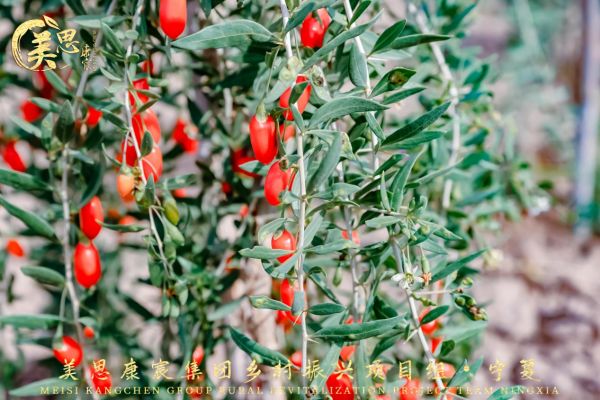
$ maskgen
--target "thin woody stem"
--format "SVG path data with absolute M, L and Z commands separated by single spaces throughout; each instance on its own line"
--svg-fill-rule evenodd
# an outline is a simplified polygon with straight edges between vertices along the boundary
M 304 288 L 304 272 L 303 268 L 304 256 L 303 250 L 305 243 L 305 229 L 306 207 L 307 196 L 306 191 L 306 171 L 304 162 L 303 133 L 301 129 L 296 133 L 297 150 L 299 158 L 298 163 L 298 172 L 300 179 L 299 221 L 297 250 L 299 254 L 296 266 L 296 272 L 298 280 L 298 292 L 304 301 L 306 298 Z M 302 339 L 302 363 L 301 370 L 303 385 L 306 388 L 306 371 L 308 356 L 308 332 L 306 322 L 306 312 L 302 312 L 300 316 L 301 321 Z M 289 32 L 284 35 L 284 44 L 288 61 L 293 56 L 290 34 Z M 279 1 L 284 27 L 286 26 L 289 20 L 289 11 L 284 0 Z M 305 308 L 308 308 L 308 304 L 305 304 Z
M 458 160 L 461 145 L 460 128 L 461 119 L 457 109 L 459 102 L 459 91 L 457 87 L 452 73 L 447 63 L 444 55 L 438 43 L 433 41 L 429 45 L 445 82 L 448 86 L 449 93 L 451 102 L 449 107 L 448 112 L 452 119 L 452 139 L 450 156 L 448 161 L 448 165 L 454 165 Z M 420 29 L 423 33 L 431 33 L 426 20 L 424 13 L 419 10 L 413 3 L 409 3 L 408 6 L 410 12 L 415 15 L 415 19 Z M 446 209 L 450 206 L 450 202 L 453 184 L 452 180 L 446 178 L 443 189 L 442 200 L 442 208 Z
M 282 15 L 284 29 L 287 25 L 289 20 L 289 11 L 285 2 L 285 0 L 279 0 L 279 3 Z M 284 35 L 284 44 L 287 58 L 289 59 L 293 57 L 293 54 L 291 42 L 290 34 L 289 32 Z
M 354 322 L 358 323 L 360 316 L 360 312 L 359 308 L 361 304 L 361 299 L 359 290 L 358 267 L 356 257 L 356 252 L 351 248 L 349 251 L 352 280 L 353 305 L 352 312 Z M 367 55 L 360 36 L 356 36 L 354 40 L 357 49 L 365 61 L 367 70 L 365 86 L 365 96 L 368 97 L 371 92 L 371 84 L 370 77 L 368 72 Z M 378 137 L 371 131 L 371 166 L 375 171 L 379 166 L 379 162 L 376 150 L 378 143 Z M 342 211 L 346 226 L 346 231 L 348 235 L 348 240 L 353 240 L 352 215 L 348 207 L 342 207 Z M 349 22 L 352 20 L 354 14 L 349 0 L 344 0 L 343 3 L 346 16 Z M 344 173 L 340 167 L 339 174 L 342 180 L 344 179 Z M 355 25 L 352 23 L 349 27 L 351 28 Z M 360 346 L 360 342 L 357 344 Z
M 68 145 L 65 145 L 62 155 L 62 175 L 60 193 L 63 216 L 63 238 L 62 243 L 65 268 L 65 283 L 71 302 L 72 312 L 78 340 L 81 346 L 84 346 L 84 338 L 82 329 L 79 322 L 80 312 L 80 303 L 73 281 L 73 267 L 70 243 L 70 206 L 68 192 L 69 158 L 69 150 Z M 93 383 L 84 365 L 82 369 L 84 377 L 88 386 L 94 388 Z M 95 400 L 100 398 L 94 391 L 92 395 Z
M 129 140 L 131 140 L 136 156 L 138 167 L 143 184 L 147 185 L 147 179 L 144 173 L 143 163 L 143 159 L 138 141 L 135 134 L 132 134 L 133 129 L 132 115 L 129 98 L 129 90 L 125 90 L 124 95 L 124 105 L 128 129 L 124 142 L 126 146 L 122 149 L 124 153 Z M 164 254 L 162 241 L 158 232 L 152 213 L 152 207 L 148 211 L 150 223 L 150 229 L 156 241 L 160 258 L 165 267 L 168 274 L 171 274 L 170 266 Z M 127 61 L 133 52 L 134 41 L 132 39 L 128 46 L 125 58 L 124 78 L 125 82 L 130 82 L 129 71 Z M 144 5 L 144 1 L 138 0 L 132 23 L 132 30 L 135 30 L 140 18 Z
M 435 358 L 430 350 L 429 344 L 420 326 L 420 322 L 414 298 L 412 296 L 413 292 L 408 283 L 405 283 L 401 285 L 405 292 L 409 306 L 412 320 L 416 330 L 417 336 L 425 354 L 425 356 L 429 364 L 435 367 L 436 363 Z M 402 255 L 398 244 L 394 237 L 390 240 L 399 273 L 405 272 L 411 274 L 413 273 L 412 265 L 409 263 L 404 263 Z M 445 386 L 436 372 L 434 375 L 436 385 L 442 394 L 445 390 Z M 406 270 L 402 271 L 405 266 Z
M 70 169 L 69 156 L 70 149 L 68 144 L 65 144 L 62 153 L 62 172 L 60 188 L 60 197 L 63 215 L 63 235 L 62 244 L 65 269 L 65 286 L 70 299 L 71 307 L 78 340 L 82 348 L 85 348 L 83 331 L 79 322 L 80 312 L 80 302 L 73 281 L 74 276 L 73 272 L 72 253 L 70 243 L 70 204 L 68 191 L 69 185 L 69 173 Z M 89 77 L 89 69 L 84 69 L 77 87 L 73 104 L 73 112 L 77 115 L 79 105 Z M 93 389 L 93 383 L 84 364 L 82 369 L 86 384 Z M 116 0 L 112 0 L 107 10 L 107 15 L 111 15 L 116 5 Z M 100 44 L 103 38 L 103 34 L 100 30 L 96 39 L 96 45 Z M 64 313 L 64 302 L 65 296 L 61 296 L 61 314 Z M 92 398 L 95 400 L 99 399 L 99 395 L 92 391 Z

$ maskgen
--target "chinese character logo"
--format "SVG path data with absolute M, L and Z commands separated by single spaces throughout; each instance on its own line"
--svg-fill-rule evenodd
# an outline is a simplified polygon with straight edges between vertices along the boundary
M 12 51 L 13 57 L 18 66 L 33 71 L 53 70 L 59 68 L 65 68 L 68 65 L 58 67 L 57 63 L 59 54 L 75 54 L 80 52 L 80 42 L 75 39 L 77 32 L 75 29 L 62 29 L 54 19 L 45 15 L 39 19 L 27 20 L 17 27 L 12 36 Z M 33 48 L 24 55 L 21 48 L 22 41 L 29 32 L 33 37 L 30 42 Z

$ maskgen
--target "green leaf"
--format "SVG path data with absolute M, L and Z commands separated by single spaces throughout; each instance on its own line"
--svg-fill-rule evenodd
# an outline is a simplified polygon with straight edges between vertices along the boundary
M 404 220 L 405 219 L 397 216 L 387 216 L 379 216 L 372 219 L 366 221 L 365 224 L 366 226 L 374 229 L 378 229 L 395 224 Z
M 374 114 L 375 113 L 366 113 L 365 116 L 367 122 L 371 130 L 378 138 L 382 140 L 385 139 L 385 135 L 383 131 Z
M 49 113 L 41 120 L 41 126 L 39 130 L 39 137 L 43 147 L 47 150 L 50 150 L 52 146 L 52 141 L 54 122 L 53 114 Z
M 191 173 L 189 174 L 182 175 L 175 177 L 167 178 L 163 184 L 166 190 L 172 191 L 176 189 L 190 187 L 198 184 L 198 174 Z
M 406 324 L 406 320 L 401 316 L 392 318 L 361 323 L 347 324 L 323 328 L 316 332 L 313 337 L 336 342 L 340 342 L 357 341 L 386 333 L 398 326 L 402 324 Z
M 0 325 L 10 325 L 16 328 L 43 329 L 49 329 L 57 325 L 61 319 L 58 315 L 42 314 L 38 314 L 34 315 L 6 315 L 0 316 Z
M 365 24 L 357 26 L 334 37 L 321 48 L 314 53 L 305 63 L 301 71 L 304 72 L 327 56 L 331 52 L 343 44 L 348 40 L 359 36 L 369 29 L 379 16 L 378 14 L 375 18 Z
M 86 166 L 82 169 L 85 174 L 86 185 L 85 189 L 82 194 L 78 204 L 80 208 L 89 202 L 96 194 L 100 188 L 102 184 L 102 180 L 104 176 L 104 169 L 101 163 L 95 163 L 91 166 Z
M 357 87 L 363 88 L 367 86 L 368 68 L 366 59 L 364 55 L 359 51 L 358 47 L 355 43 L 351 48 L 350 55 L 350 61 L 348 65 L 350 78 L 353 84 Z
M 447 265 L 443 265 L 437 268 L 433 271 L 433 275 L 431 281 L 432 283 L 442 279 L 453 273 L 466 265 L 488 251 L 487 249 L 482 249 L 451 263 Z
M 58 119 L 54 128 L 54 134 L 61 142 L 66 143 L 73 137 L 74 133 L 74 125 L 75 119 L 73 110 L 70 102 L 71 101 L 67 100 L 62 104 Z
M 401 67 L 398 67 L 391 70 L 384 75 L 379 81 L 373 89 L 369 97 L 375 97 L 387 92 L 395 90 L 400 88 L 405 85 L 416 72 L 415 70 L 405 68 Z
M 126 55 L 126 51 L 121 40 L 119 40 L 113 29 L 109 27 L 109 25 L 104 22 L 101 22 L 101 28 L 105 38 L 107 44 L 115 51 L 117 55 L 122 56 Z
M 400 171 L 396 175 L 394 179 L 390 188 L 392 193 L 391 206 L 393 210 L 399 210 L 402 205 L 404 196 L 404 189 L 409 176 L 417 160 L 424 151 L 419 151 L 421 152 L 414 153 L 405 163 Z
M 304 92 L 306 88 L 309 84 L 309 80 L 304 82 L 298 83 L 293 85 L 293 90 L 292 88 L 289 100 L 289 104 L 296 104 L 300 97 Z
M 387 105 L 393 104 L 405 99 L 415 94 L 422 92 L 426 88 L 422 87 L 414 87 L 399 91 L 388 96 L 383 99 L 382 104 Z
M 356 381 L 355 385 L 360 388 L 367 388 L 374 387 L 372 376 L 373 375 L 368 373 L 371 372 L 371 367 L 367 367 L 369 363 L 365 348 L 367 346 L 357 346 L 355 353 L 354 358 L 356 364 L 355 366 L 356 370 L 355 375 Z
M 274 310 L 291 311 L 291 307 L 279 301 L 275 300 L 263 295 L 258 295 L 256 296 L 250 296 L 249 298 L 251 303 L 253 307 L 260 309 L 270 309 Z
M 362 0 L 355 9 L 353 13 L 352 19 L 349 21 L 349 25 L 351 25 L 356 22 L 368 7 L 372 4 L 372 0 Z
M 149 131 L 145 131 L 142 141 L 141 148 L 140 150 L 143 157 L 147 155 L 152 151 L 154 144 L 153 138 Z
M 22 221 L 26 226 L 36 233 L 47 238 L 52 239 L 56 238 L 53 228 L 47 221 L 38 215 L 24 210 L 8 202 L 4 197 L 0 196 L 0 205 L 4 207 L 8 213 Z
M 457 387 L 462 386 L 472 380 L 481 366 L 483 362 L 483 356 L 469 366 L 467 360 L 464 360 L 460 367 L 457 370 L 455 374 L 450 381 L 447 386 L 450 387 Z
M 273 249 L 262 246 L 255 246 L 251 249 L 243 249 L 238 253 L 244 257 L 269 260 L 277 258 L 292 253 L 292 251 L 286 250 Z
M 454 169 L 461 164 L 462 160 L 458 162 L 453 164 L 445 167 L 441 169 L 433 171 L 428 174 L 417 179 L 410 183 L 417 186 L 425 184 L 437 178 L 445 175 L 449 173 Z M 419 136 L 421 136 L 417 134 L 413 139 Z
M 144 230 L 148 228 L 147 227 L 142 225 L 130 224 L 125 225 L 119 224 L 112 224 L 104 222 L 100 222 L 101 225 L 106 228 L 114 231 L 126 233 L 131 232 L 139 232 Z
M 19 397 L 33 397 L 37 398 L 41 396 L 42 390 L 49 387 L 54 389 L 55 388 L 60 391 L 64 389 L 66 394 L 67 390 L 65 389 L 73 388 L 78 385 L 77 381 L 61 379 L 57 378 L 49 378 L 43 380 L 37 381 L 12 390 L 8 393 L 12 396 Z
M 312 217 L 312 219 L 306 228 L 304 233 L 305 241 L 304 240 L 305 246 L 310 246 L 316 234 L 320 228 L 323 221 L 323 217 L 319 212 Z
M 466 7 L 459 13 L 456 14 L 453 19 L 442 27 L 442 32 L 448 33 L 453 31 L 459 28 L 462 21 L 473 11 L 475 7 L 479 3 L 475 2 L 475 3 L 470 4 Z
M 148 321 L 154 320 L 155 316 L 145 307 L 128 295 L 124 294 L 123 296 L 125 301 L 129 308 L 140 316 L 143 320 Z
M 423 131 L 411 137 L 402 140 L 394 144 L 381 146 L 381 149 L 386 150 L 392 149 L 397 150 L 408 150 L 413 149 L 421 145 L 438 139 L 444 136 L 444 132 L 438 131 Z
M 64 95 L 68 95 L 71 93 L 70 92 L 67 86 L 60 76 L 55 72 L 52 70 L 45 70 L 44 73 L 48 81 L 52 86 L 55 89 L 60 93 Z
M 439 41 L 443 41 L 448 39 L 452 36 L 443 35 L 431 34 L 414 34 L 397 38 L 393 41 L 389 47 L 396 50 L 401 49 L 412 47 L 417 45 L 429 43 Z
M 54 286 L 62 287 L 64 284 L 64 277 L 59 273 L 52 269 L 40 266 L 27 266 L 20 269 L 25 275 L 29 276 L 39 282 L 43 284 L 48 284 Z
M 440 353 L 440 357 L 444 357 L 448 355 L 455 347 L 455 342 L 452 340 L 446 340 L 442 342 Z
M 468 321 L 458 326 L 449 326 L 445 327 L 438 332 L 438 336 L 443 336 L 447 340 L 451 340 L 457 343 L 465 340 L 477 335 L 483 331 L 487 326 L 487 321 Z
M 373 111 L 380 111 L 388 108 L 387 107 L 375 101 L 357 97 L 350 96 L 348 97 L 340 97 L 326 103 L 314 112 L 309 124 L 309 128 L 314 128 L 318 125 L 353 113 L 361 113 Z
M 262 243 L 266 240 L 268 236 L 273 234 L 283 228 L 287 220 L 286 218 L 277 218 L 261 226 L 258 232 L 257 237 L 257 242 Z
M 332 343 L 330 348 L 327 353 L 324 357 L 319 364 L 322 369 L 322 374 L 315 374 L 315 376 L 309 386 L 317 389 L 317 393 L 321 393 L 321 392 L 324 387 L 326 379 L 331 375 L 338 363 L 339 357 L 341 350 L 341 344 Z
M 73 11 L 76 15 L 84 15 L 86 14 L 85 9 L 82 4 L 81 0 L 65 0 L 65 2 Z
M 103 114 L 103 118 L 110 122 L 122 131 L 126 131 L 128 129 L 127 126 L 124 121 L 120 117 L 113 113 L 108 111 L 104 111 Z
M 343 239 L 338 239 L 340 240 L 335 240 L 322 245 L 315 246 L 304 249 L 308 252 L 319 254 L 329 254 L 334 252 L 339 251 L 355 246 L 352 241 L 347 240 Z
M 256 360 L 257 363 L 273 367 L 279 365 L 283 367 L 289 363 L 289 360 L 279 352 L 269 349 L 261 345 L 249 338 L 239 331 L 232 327 L 229 328 L 231 337 L 238 347 L 249 355 L 252 359 Z
M 383 172 L 396 165 L 399 164 L 400 161 L 406 157 L 405 155 L 401 154 L 394 154 L 385 161 L 380 166 L 373 174 L 373 176 L 375 176 L 379 175 Z
M 183 49 L 195 51 L 213 48 L 242 47 L 249 45 L 251 41 L 264 42 L 273 40 L 273 34 L 263 26 L 251 20 L 231 20 L 219 24 L 211 25 L 195 33 L 172 42 L 172 46 Z
M 435 320 L 448 311 L 449 307 L 448 305 L 444 305 L 435 308 L 429 311 L 421 320 L 420 325 L 422 326 L 426 324 Z
M 312 1 L 308 1 L 301 5 L 301 7 L 289 18 L 288 22 L 284 28 L 284 34 L 290 31 L 301 24 L 305 19 L 315 8 L 315 3 Z
M 30 99 L 34 104 L 38 105 L 41 108 L 46 111 L 49 111 L 54 113 L 58 113 L 60 110 L 60 105 L 55 102 L 49 100 L 44 98 L 38 97 L 34 97 Z
M 304 297 L 305 293 L 303 292 L 298 291 L 294 292 L 293 302 L 291 307 L 291 311 L 292 315 L 296 316 L 300 315 L 304 308 Z
M 13 116 L 10 116 L 10 120 L 13 122 L 20 128 L 24 131 L 36 137 L 41 138 L 41 130 L 36 126 L 30 123 L 25 121 L 21 118 Z M 50 116 L 51 117 L 50 113 L 48 116 L 46 116 L 44 120 Z
M 391 205 L 390 203 L 387 189 L 387 185 L 385 177 L 385 172 L 381 172 L 380 183 L 380 196 L 381 202 L 384 208 L 384 209 L 389 210 L 391 209 Z
M 402 32 L 406 24 L 406 20 L 401 20 L 386 29 L 379 37 L 375 43 L 371 52 L 371 54 L 375 54 L 382 51 L 386 50 Z
M 14 188 L 20 190 L 28 191 L 32 191 L 39 190 L 48 191 L 52 190 L 51 186 L 45 182 L 29 174 L 5 169 L 0 169 L 0 183 Z
M 396 143 L 411 137 L 424 130 L 434 122 L 442 115 L 444 114 L 450 105 L 450 101 L 431 110 L 394 132 L 383 141 L 383 145 Z
M 334 138 L 319 167 L 311 177 L 307 186 L 307 191 L 309 194 L 327 180 L 334 171 L 339 162 L 342 148 L 342 136 L 337 134 Z
M 283 263 L 273 270 L 266 271 L 274 278 L 279 279 L 284 279 L 292 268 L 294 268 L 299 255 L 298 253 L 294 253 L 293 256 L 288 259 Z
M 106 16 L 106 14 L 100 14 L 96 15 L 80 15 L 76 17 L 71 18 L 70 21 L 86 28 L 101 29 L 101 23 L 103 22 L 110 26 L 116 25 L 124 21 L 127 18 L 124 16 Z
M 308 312 L 315 315 L 329 315 L 343 312 L 347 309 L 343 305 L 335 303 L 323 303 L 314 305 L 309 308 Z
M 200 4 L 202 9 L 204 13 L 207 17 L 210 16 L 213 6 L 213 0 L 200 0 Z

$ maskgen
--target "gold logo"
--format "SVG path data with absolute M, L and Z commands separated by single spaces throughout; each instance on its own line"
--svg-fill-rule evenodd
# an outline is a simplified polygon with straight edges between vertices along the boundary
M 70 28 L 62 29 L 54 19 L 45 15 L 38 19 L 34 19 L 28 20 L 19 25 L 14 32 L 12 38 L 12 54 L 18 66 L 33 71 L 40 71 L 67 68 L 66 64 L 58 67 L 58 63 L 61 58 L 61 54 L 79 54 L 85 69 L 90 69 L 94 67 L 93 52 L 88 44 L 84 44 L 80 49 L 80 41 L 76 40 L 77 30 Z M 24 38 L 30 31 L 33 37 L 30 43 L 33 48 L 25 55 L 21 49 L 21 45 Z

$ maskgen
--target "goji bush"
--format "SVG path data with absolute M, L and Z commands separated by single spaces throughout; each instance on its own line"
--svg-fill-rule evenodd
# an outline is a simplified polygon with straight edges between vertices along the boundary
M 121 1 L 85 2 L 70 0 L 2 4 L 3 19 L 15 29 L 22 21 L 47 15 L 59 25 L 78 28 L 80 44 L 92 47 L 98 68 L 85 70 L 78 56 L 64 55 L 65 69 L 4 71 L 0 84 L 6 97 L 18 87 L 28 93 L 18 116 L 3 120 L 0 206 L 10 215 L 2 267 L 9 257 L 28 257 L 27 266 L 9 271 L 3 268 L 2 304 L 10 303 L 14 275 L 27 275 L 42 285 L 49 300 L 43 313 L 0 315 L 1 330 L 14 329 L 18 356 L 1 353 L 2 386 L 14 396 L 33 396 L 44 385 L 88 385 L 96 398 L 115 386 L 126 386 L 120 370 L 98 369 L 95 360 L 106 359 L 109 366 L 136 360 L 140 368 L 139 386 L 219 386 L 206 367 L 218 349 L 235 344 L 263 371 L 291 365 L 291 383 L 304 389 L 288 395 L 294 398 L 399 398 L 393 388 L 405 388 L 401 399 L 415 399 L 420 389 L 431 388 L 429 397 L 450 396 L 473 377 L 482 361 L 469 359 L 488 317 L 471 292 L 483 262 L 495 262 L 485 237 L 501 230 L 503 220 L 525 213 L 540 194 L 494 107 L 488 81 L 495 78 L 493 66 L 462 43 L 475 6 L 472 1 L 403 2 L 358 0 L 286 1 Z M 245 318 L 235 318 L 238 308 L 250 305 L 264 311 L 286 342 L 278 347 L 257 340 Z M 25 377 L 30 364 L 19 348 L 26 343 L 54 350 L 54 355 L 37 361 L 50 371 L 45 380 L 31 383 Z M 268 295 L 247 291 L 234 297 L 232 287 L 257 265 L 273 283 Z M 132 269 L 142 274 L 135 284 L 157 296 L 142 302 L 122 282 Z M 171 362 L 173 379 L 152 379 L 151 366 L 160 359 Z M 82 379 L 69 383 L 58 378 L 70 362 Z M 154 348 L 138 339 L 149 325 L 158 331 Z M 265 373 L 250 385 L 269 387 L 269 374 Z M 205 374 L 190 376 L 192 362 Z M 410 360 L 411 378 L 401 371 Z M 373 365 L 381 365 L 383 374 L 374 374 Z M 430 377 L 431 366 L 444 372 Z

